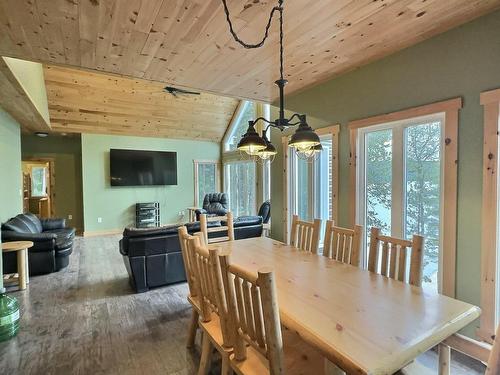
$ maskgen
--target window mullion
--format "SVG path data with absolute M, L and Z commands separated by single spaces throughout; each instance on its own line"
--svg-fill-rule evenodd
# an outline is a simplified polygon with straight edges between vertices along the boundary
M 397 237 L 404 238 L 404 213 L 405 209 L 404 200 L 404 190 L 406 185 L 405 181 L 404 164 L 404 126 L 395 126 L 392 130 L 392 163 L 391 204 L 391 235 Z

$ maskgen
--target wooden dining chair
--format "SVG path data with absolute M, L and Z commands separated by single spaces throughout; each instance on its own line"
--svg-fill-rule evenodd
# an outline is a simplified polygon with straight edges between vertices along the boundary
M 205 214 L 200 214 L 200 230 L 204 235 L 206 244 L 228 241 L 234 241 L 234 233 L 233 216 L 232 212 L 228 212 L 225 216 L 214 216 L 210 217 Z M 214 237 L 210 238 L 208 233 L 217 233 L 220 232 L 226 232 L 225 236 Z M 220 220 L 221 224 L 225 223 L 227 225 L 224 225 L 209 227 L 208 222 L 219 222 Z
M 318 253 L 319 245 L 320 232 L 322 224 L 322 219 L 315 219 L 314 222 L 303 221 L 299 219 L 298 215 L 293 215 L 292 221 L 290 242 L 292 246 L 304 251 L 311 252 L 316 254 Z
M 192 249 L 194 249 L 194 267 L 199 276 L 201 311 L 201 319 L 200 324 L 203 331 L 202 350 L 199 368 L 198 375 L 205 375 L 209 373 L 211 365 L 211 359 L 214 347 L 220 353 L 222 361 L 221 375 L 230 375 L 232 372 L 229 362 L 229 356 L 232 352 L 232 344 L 234 336 L 230 337 L 230 331 L 228 327 L 228 314 L 218 254 L 218 249 L 209 249 L 201 244 L 200 236 L 196 236 L 189 240 Z
M 257 274 L 251 273 L 236 265 L 229 264 L 228 255 L 220 255 L 220 262 L 229 315 L 229 327 L 233 333 L 234 341 L 233 353 L 230 357 L 230 364 L 233 370 L 239 375 L 244 375 L 313 374 L 324 374 L 324 357 L 317 351 L 306 343 L 296 334 L 289 330 L 281 329 L 274 273 L 269 269 L 260 269 Z
M 356 266 L 360 266 L 361 237 L 362 233 L 362 226 L 356 225 L 353 230 L 336 226 L 333 220 L 328 220 L 326 223 L 324 244 L 323 245 L 323 256 L 336 260 L 340 262 L 350 264 Z
M 192 315 L 189 327 L 188 334 L 187 347 L 189 348 L 194 346 L 197 331 L 199 327 L 199 318 L 201 311 L 201 305 L 199 297 L 199 289 L 197 275 L 193 267 L 193 250 L 189 241 L 195 237 L 189 235 L 185 226 L 180 226 L 178 232 L 185 272 L 189 290 L 188 300 L 192 307 Z
M 420 287 L 422 283 L 423 254 L 424 238 L 418 235 L 413 235 L 412 241 L 388 236 L 380 235 L 380 228 L 372 227 L 370 235 L 370 243 L 368 265 L 368 270 L 375 273 Z

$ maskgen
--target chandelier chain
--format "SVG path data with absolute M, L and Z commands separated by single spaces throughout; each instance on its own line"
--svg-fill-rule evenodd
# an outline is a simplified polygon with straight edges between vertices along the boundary
M 283 27 L 283 0 L 279 0 L 279 5 L 274 7 L 271 11 L 265 30 L 264 36 L 260 42 L 253 44 L 244 42 L 243 40 L 239 38 L 237 34 L 234 30 L 226 0 L 222 0 L 226 17 L 230 32 L 234 39 L 234 40 L 247 49 L 253 49 L 262 47 L 267 39 L 269 34 L 269 30 L 272 23 L 273 17 L 275 12 L 278 11 L 280 12 L 280 16 L 279 20 L 280 24 L 280 78 L 283 79 L 284 72 L 283 63 L 283 40 L 284 36 Z

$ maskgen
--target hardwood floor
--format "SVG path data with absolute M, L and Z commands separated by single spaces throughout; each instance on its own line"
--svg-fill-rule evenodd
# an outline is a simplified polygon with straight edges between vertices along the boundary
M 186 300 L 187 287 L 185 283 L 158 289 L 135 295 L 128 284 L 128 277 L 118 250 L 119 235 L 90 238 L 78 238 L 71 258 L 69 267 L 57 273 L 31 278 L 27 291 L 11 293 L 19 299 L 21 310 L 21 329 L 17 337 L 0 345 L 0 373 L 5 374 L 170 374 L 193 374 L 197 368 L 199 354 L 185 348 L 188 322 L 191 310 Z
M 134 294 L 128 283 L 128 276 L 118 250 L 119 236 L 104 236 L 100 237 L 78 238 L 68 268 L 56 273 L 31 278 L 26 291 L 10 293 L 19 299 L 21 310 L 21 330 L 16 338 L 0 344 L 0 374 L 7 374 L 158 374 L 181 375 L 196 374 L 200 355 L 197 349 L 189 350 L 185 347 L 188 326 L 191 310 L 186 300 L 188 289 L 185 283 L 156 289 L 140 294 Z M 461 356 L 453 355 L 456 360 L 452 362 L 452 375 L 484 374 L 484 366 Z M 437 355 L 431 351 L 420 357 L 419 362 L 433 371 L 437 370 Z M 221 373 L 216 363 L 211 374 Z

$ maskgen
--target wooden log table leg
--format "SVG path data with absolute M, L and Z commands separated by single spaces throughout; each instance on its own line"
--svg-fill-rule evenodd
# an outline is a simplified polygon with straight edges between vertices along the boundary
M 451 348 L 445 344 L 441 343 L 438 347 L 439 361 L 439 372 L 438 370 L 439 375 L 450 375 L 451 363 Z
M 17 270 L 19 277 L 19 286 L 20 290 L 25 290 L 26 288 L 26 257 L 27 249 L 22 249 L 24 250 L 17 251 Z

